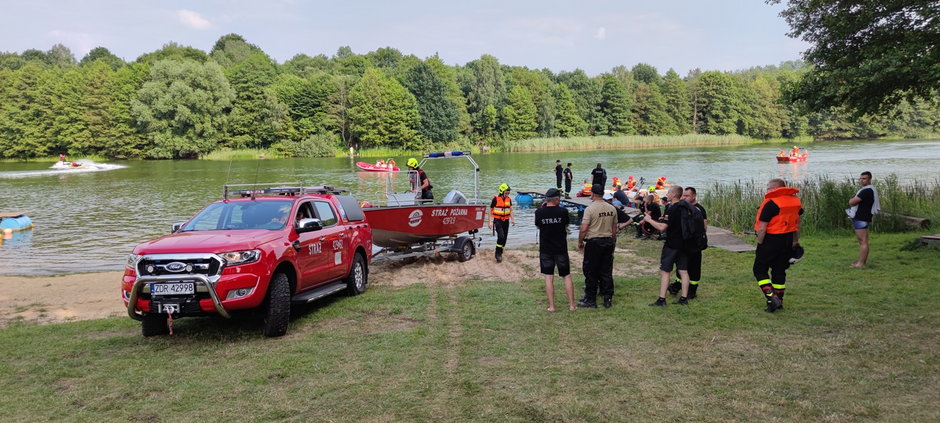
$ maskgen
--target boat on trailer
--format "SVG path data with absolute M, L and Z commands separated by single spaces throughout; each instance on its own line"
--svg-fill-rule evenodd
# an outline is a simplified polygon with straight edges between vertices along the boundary
M 466 159 L 473 165 L 474 189 L 473 198 L 467 198 L 461 191 L 453 190 L 439 203 L 427 202 L 418 198 L 417 192 L 393 193 L 391 181 L 386 184 L 386 205 L 377 206 L 369 205 L 362 208 L 372 229 L 373 244 L 382 248 L 373 255 L 379 258 L 401 258 L 440 252 L 456 253 L 458 260 L 465 261 L 472 258 L 482 239 L 478 234 L 485 222 L 486 205 L 479 198 L 479 167 L 467 151 L 427 153 L 417 167 L 423 167 L 429 160 L 452 159 Z M 406 171 L 414 182 L 418 179 L 415 171 Z M 387 177 L 391 180 L 392 170 Z M 412 184 L 412 191 L 417 188 Z

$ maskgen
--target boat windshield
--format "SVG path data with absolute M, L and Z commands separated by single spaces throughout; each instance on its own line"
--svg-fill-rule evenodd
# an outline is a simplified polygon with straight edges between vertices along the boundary
M 235 201 L 215 203 L 206 208 L 187 223 L 180 231 L 229 230 L 252 229 L 280 230 L 287 224 L 293 201 L 256 201 Z

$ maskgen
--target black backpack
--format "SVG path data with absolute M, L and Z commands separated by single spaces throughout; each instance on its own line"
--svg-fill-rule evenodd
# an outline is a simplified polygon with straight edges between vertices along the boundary
M 708 241 L 706 232 L 704 216 L 699 208 L 681 199 L 676 205 L 682 210 L 681 229 L 684 247 L 688 251 L 700 251 L 705 250 L 708 246 Z

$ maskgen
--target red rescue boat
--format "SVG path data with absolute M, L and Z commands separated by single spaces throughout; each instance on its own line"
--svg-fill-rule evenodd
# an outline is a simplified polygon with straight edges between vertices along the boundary
M 481 229 L 484 224 L 486 206 L 481 204 L 474 205 L 464 204 L 429 204 L 423 205 L 374 207 L 367 207 L 363 209 L 372 228 L 373 243 L 381 247 L 395 248 L 412 244 L 434 241 L 441 238 Z
M 441 203 L 426 203 L 418 199 L 415 193 L 396 194 L 386 191 L 387 205 L 381 206 L 364 205 L 362 209 L 366 215 L 372 229 L 373 244 L 384 249 L 379 254 L 379 258 L 388 257 L 399 257 L 430 252 L 454 252 L 462 262 L 471 259 L 481 241 L 478 233 L 485 223 L 486 204 L 479 200 L 479 167 L 470 156 L 470 152 L 457 152 L 428 153 L 417 167 L 421 168 L 429 159 L 466 158 L 474 165 L 474 199 L 467 199 L 460 191 L 454 190 L 447 194 Z
M 377 172 L 381 172 L 400 171 L 399 167 L 393 165 L 391 166 L 385 165 L 387 166 L 381 166 L 364 162 L 356 162 L 356 166 L 365 171 Z
M 803 162 L 807 161 L 808 157 L 808 150 L 804 148 L 800 148 L 794 147 L 793 151 L 788 154 L 781 150 L 776 157 L 778 163 L 782 163 Z

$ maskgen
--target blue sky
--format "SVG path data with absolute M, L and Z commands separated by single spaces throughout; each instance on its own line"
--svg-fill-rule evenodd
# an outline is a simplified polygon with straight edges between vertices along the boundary
M 765 4 L 763 0 L 585 0 L 573 1 L 537 0 L 501 1 L 395 0 L 387 1 L 221 0 L 183 1 L 161 0 L 0 0 L 0 52 L 20 52 L 31 48 L 46 50 L 58 42 L 68 46 L 79 59 L 93 47 L 102 46 L 128 61 L 172 41 L 209 51 L 220 36 L 237 32 L 281 63 L 299 53 L 332 56 L 340 46 L 348 45 L 359 55 L 386 46 L 423 58 L 437 53 L 448 64 L 464 64 L 485 54 L 493 55 L 504 64 L 550 69 L 555 72 L 580 68 L 594 76 L 621 64 L 630 67 L 641 62 L 653 65 L 663 73 L 671 67 L 684 76 L 690 69 L 729 71 L 799 59 L 808 44 L 786 37 L 789 27 L 778 14 L 782 6 Z

